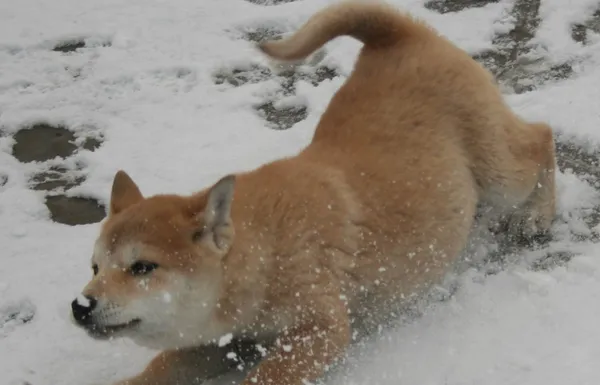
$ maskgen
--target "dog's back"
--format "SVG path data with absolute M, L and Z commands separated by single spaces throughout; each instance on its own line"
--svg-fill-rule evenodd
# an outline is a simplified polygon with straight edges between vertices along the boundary
M 504 102 L 491 74 L 467 54 L 428 26 L 382 3 L 355 1 L 345 1 L 321 10 L 293 35 L 285 39 L 259 44 L 260 49 L 272 58 L 285 61 L 302 59 L 329 41 L 340 36 L 350 36 L 364 43 L 351 75 L 333 97 L 317 126 L 312 143 L 299 157 L 342 170 L 345 184 L 339 188 L 351 190 L 360 214 L 360 249 L 371 251 L 355 255 L 350 276 L 362 278 L 360 283 L 371 294 L 367 301 L 356 303 L 356 311 L 372 314 L 372 308 L 427 287 L 442 276 L 464 247 L 478 203 L 491 206 L 495 213 L 505 213 L 540 194 L 541 223 L 529 224 L 530 229 L 512 225 L 514 231 L 528 233 L 547 229 L 554 212 L 554 155 L 551 129 L 543 124 L 529 125 L 513 114 Z M 381 270 L 381 264 L 391 264 L 398 268 Z M 524 212 L 512 222 L 523 223 Z
M 404 293 L 408 296 L 419 284 L 424 290 L 428 283 L 436 281 L 463 248 L 472 222 L 477 201 L 477 185 L 472 173 L 469 154 L 462 138 L 457 108 L 448 104 L 472 103 L 475 98 L 473 94 L 465 94 L 465 84 L 470 82 L 481 87 L 481 80 L 489 77 L 468 56 L 440 37 L 431 28 L 385 5 L 365 2 L 342 2 L 318 13 L 290 38 L 261 44 L 261 49 L 275 59 L 298 60 L 309 54 L 331 39 L 345 35 L 356 38 L 364 43 L 353 72 L 331 100 L 316 129 L 312 143 L 300 157 L 343 170 L 344 180 L 352 191 L 362 217 L 360 250 L 370 250 L 354 256 L 355 271 L 349 273 L 362 278 L 360 283 L 369 293 L 368 302 L 374 306 L 381 306 L 377 298 L 398 298 Z M 380 270 L 382 265 L 393 264 L 399 268 Z M 470 67 L 481 72 L 464 76 Z M 355 309 L 365 309 L 365 302 L 358 302 Z

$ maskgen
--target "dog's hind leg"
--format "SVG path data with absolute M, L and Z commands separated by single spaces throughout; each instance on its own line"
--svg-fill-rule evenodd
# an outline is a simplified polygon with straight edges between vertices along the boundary
M 552 129 L 544 123 L 526 123 L 518 120 L 520 124 L 515 129 L 507 130 L 506 134 L 507 145 L 499 146 L 489 143 L 497 151 L 491 151 L 485 156 L 483 151 L 479 154 L 485 161 L 478 163 L 484 165 L 475 173 L 479 175 L 478 181 L 482 191 L 483 200 L 495 208 L 499 208 L 504 218 L 503 222 L 510 234 L 528 239 L 547 233 L 551 226 L 556 213 L 555 182 L 555 172 L 556 168 L 555 151 Z
M 510 232 L 520 234 L 528 238 L 547 232 L 550 228 L 556 214 L 555 179 L 556 166 L 555 151 L 555 147 L 551 128 L 545 124 L 541 123 L 533 123 L 529 125 L 532 135 L 539 140 L 530 146 L 531 155 L 535 161 L 537 179 L 535 185 L 528 196 L 519 209 L 515 210 L 511 215 L 508 222 Z

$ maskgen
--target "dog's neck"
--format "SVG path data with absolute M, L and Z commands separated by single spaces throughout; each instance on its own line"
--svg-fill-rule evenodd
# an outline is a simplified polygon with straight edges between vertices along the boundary
M 348 213 L 353 214 L 357 212 L 347 207 L 357 203 L 348 189 L 339 170 L 299 157 L 276 162 L 238 176 L 231 214 L 235 235 L 235 239 L 228 253 L 223 259 L 223 273 L 220 299 L 215 315 L 221 323 L 230 325 L 232 332 L 246 332 L 250 334 L 259 329 L 268 335 L 270 330 L 277 330 L 292 320 L 284 319 L 263 319 L 264 314 L 273 314 L 274 298 L 278 294 L 273 292 L 275 286 L 272 281 L 281 275 L 278 271 L 284 269 L 284 265 L 302 253 L 318 252 L 319 247 L 334 247 L 341 250 L 354 249 L 358 246 L 343 244 L 348 238 L 346 231 L 353 231 L 351 223 L 357 218 L 348 218 Z M 339 239 L 339 245 L 324 244 L 323 239 L 334 240 Z

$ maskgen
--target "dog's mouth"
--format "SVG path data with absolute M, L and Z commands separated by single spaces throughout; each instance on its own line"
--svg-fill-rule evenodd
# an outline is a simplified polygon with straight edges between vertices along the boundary
M 95 338 L 102 339 L 111 337 L 118 333 L 123 331 L 132 329 L 140 324 L 141 320 L 136 318 L 132 320 L 125 323 L 112 325 L 97 325 L 93 324 L 85 327 L 90 335 Z

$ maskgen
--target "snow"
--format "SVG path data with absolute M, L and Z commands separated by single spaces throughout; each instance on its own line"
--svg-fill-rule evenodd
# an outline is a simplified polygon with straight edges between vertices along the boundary
M 28 322 L 35 316 L 36 308 L 32 302 L 26 298 L 0 305 L 0 340 L 4 338 L 18 326 Z
M 90 306 L 90 302 L 88 298 L 81 294 L 79 294 L 76 298 L 77 304 L 83 307 L 88 307 Z
M 219 347 L 223 347 L 231 343 L 233 336 L 231 333 L 229 333 L 220 337 L 218 344 Z
M 320 63 L 336 69 L 342 75 L 315 85 L 299 81 L 294 95 L 280 99 L 278 85 L 272 78 L 235 86 L 214 83 L 214 75 L 227 70 L 270 65 L 242 35 L 258 26 L 268 26 L 290 32 L 330 0 L 305 0 L 274 6 L 260 6 L 241 0 L 51 1 L 0 2 L 0 182 L 0 243 L 2 247 L 0 282 L 0 385 L 109 384 L 140 371 L 156 352 L 136 346 L 130 340 L 96 342 L 70 323 L 70 305 L 91 276 L 90 258 L 98 225 L 67 226 L 51 222 L 42 192 L 28 188 L 28 180 L 36 172 L 52 165 L 82 166 L 87 180 L 68 193 L 95 198 L 106 205 L 115 170 L 126 169 L 146 195 L 168 192 L 187 194 L 211 184 L 226 173 L 247 170 L 282 156 L 293 155 L 310 142 L 315 124 L 352 66 L 360 45 L 345 37 L 328 44 Z M 352 348 L 348 361 L 328 377 L 327 384 L 524 384 L 528 385 L 599 384 L 600 320 L 600 248 L 586 219 L 600 203 L 600 195 L 594 183 L 566 170 L 558 175 L 559 220 L 553 230 L 555 239 L 545 249 L 508 254 L 506 267 L 469 268 L 450 281 L 454 291 L 442 286 L 439 293 L 454 293 L 450 298 L 425 305 L 420 316 L 388 329 Z M 570 77 L 520 95 L 507 95 L 507 102 L 526 119 L 549 121 L 563 139 L 567 138 L 593 150 L 600 144 L 600 46 L 596 33 L 588 33 L 588 45 L 570 40 L 570 26 L 590 18 L 598 2 L 589 0 L 541 0 L 540 25 L 532 43 L 550 63 L 571 62 L 575 72 Z M 494 35 L 507 31 L 515 24 L 508 12 L 515 2 L 510 0 L 441 15 L 424 7 L 424 0 L 390 0 L 428 21 L 447 37 L 472 54 L 491 48 Z M 79 136 L 103 136 L 103 145 L 95 151 L 81 150 L 65 160 L 21 164 L 11 154 L 15 131 L 36 121 L 66 125 Z M 280 106 L 306 105 L 308 117 L 285 131 L 271 130 L 253 107 L 271 101 Z M 575 255 L 567 264 L 536 271 L 530 267 L 548 253 L 568 252 Z M 50 51 L 57 43 L 71 39 L 84 39 L 87 46 L 75 53 L 63 54 Z M 241 376 L 233 375 L 213 383 L 224 384 Z M 172 294 L 165 292 L 164 301 L 169 303 Z M 231 334 L 219 343 L 231 343 Z M 478 248 L 482 254 L 494 248 Z

